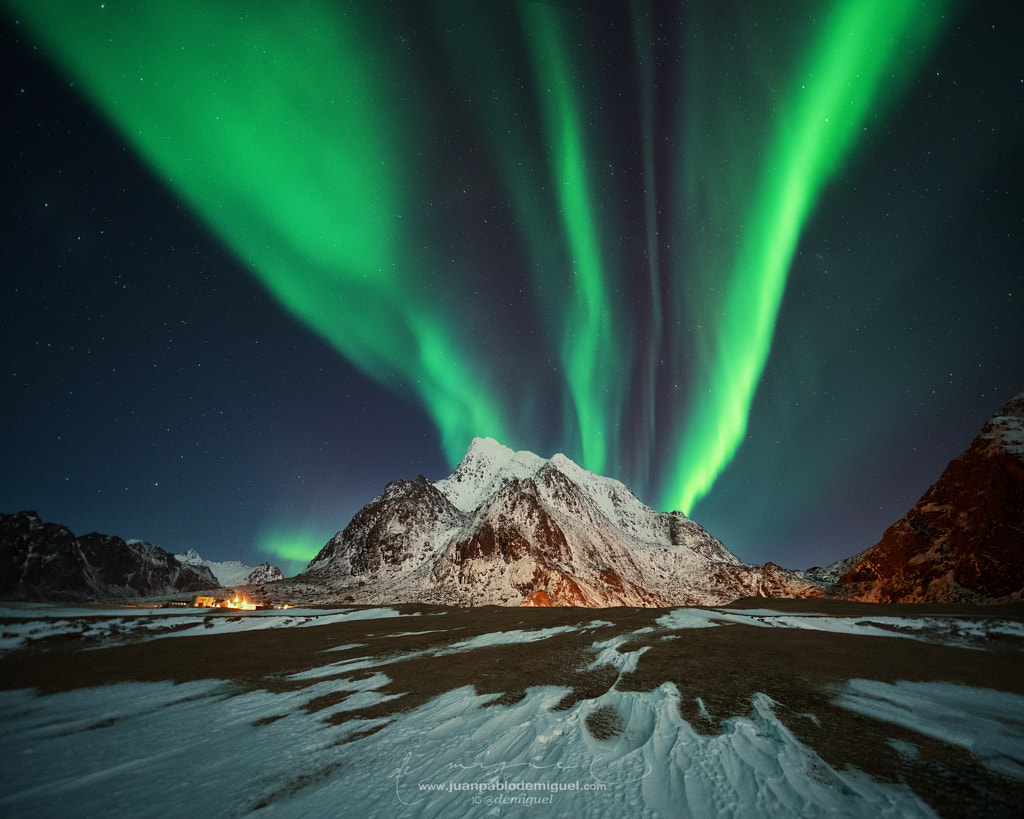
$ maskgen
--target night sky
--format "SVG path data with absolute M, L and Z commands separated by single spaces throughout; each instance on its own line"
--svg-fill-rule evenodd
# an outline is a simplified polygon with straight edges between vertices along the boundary
M 0 512 L 32 509 L 80 534 L 93 530 L 148 540 L 173 553 L 193 548 L 209 559 L 268 560 L 294 573 L 391 479 L 447 476 L 476 435 L 548 456 L 560 451 L 590 470 L 621 479 L 653 508 L 683 510 L 745 560 L 801 568 L 825 564 L 873 545 L 968 444 L 999 405 L 1024 389 L 1024 60 L 1024 4 L 849 0 L 842 2 L 360 2 L 236 3 L 1 0 L 0 133 L 3 160 L 0 447 Z

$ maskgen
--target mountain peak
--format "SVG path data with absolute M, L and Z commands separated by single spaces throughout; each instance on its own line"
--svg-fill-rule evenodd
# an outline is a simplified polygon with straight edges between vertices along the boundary
M 1009 455 L 1024 461 L 1024 393 L 1021 393 L 1000 407 L 994 416 L 987 421 L 983 428 L 981 437 Z
M 184 553 L 180 553 L 175 555 L 180 563 L 197 564 L 202 564 L 203 559 L 195 549 L 189 549 Z
M 514 455 L 514 451 L 492 438 L 488 437 L 474 437 L 464 457 L 464 460 L 472 455 L 476 457 L 509 457 Z
M 451 475 L 434 484 L 458 510 L 468 512 L 477 507 L 492 494 L 504 478 L 528 478 L 543 465 L 544 459 L 529 451 L 515 451 L 490 438 L 476 437 L 472 442 L 461 462 Z
M 455 471 L 436 483 L 393 481 L 323 548 L 299 580 L 328 585 L 357 602 L 410 601 L 480 605 L 516 605 L 522 602 L 582 606 L 710 604 L 768 591 L 808 594 L 809 585 L 780 569 L 746 566 L 715 538 L 680 513 L 663 514 L 646 506 L 621 482 L 589 472 L 561 453 L 545 459 L 529 451 L 515 451 L 490 438 L 475 438 Z

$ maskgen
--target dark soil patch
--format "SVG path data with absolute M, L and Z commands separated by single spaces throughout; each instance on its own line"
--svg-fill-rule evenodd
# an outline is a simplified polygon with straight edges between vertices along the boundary
M 602 706 L 589 714 L 584 722 L 591 735 L 600 740 L 607 740 L 621 735 L 625 727 L 625 722 L 616 709 L 610 706 Z

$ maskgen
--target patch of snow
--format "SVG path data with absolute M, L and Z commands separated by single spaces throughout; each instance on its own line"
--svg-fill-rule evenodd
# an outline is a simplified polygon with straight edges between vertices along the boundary
M 324 650 L 325 652 L 332 651 L 338 652 L 342 651 L 353 650 L 351 649 L 366 647 L 366 644 L 360 643 L 349 643 L 351 644 L 346 644 L 329 648 Z
M 546 639 L 554 635 L 578 631 L 576 627 L 567 625 L 533 630 L 514 630 L 485 634 L 463 641 L 458 642 L 441 651 L 435 652 L 435 656 L 441 656 L 491 646 L 535 642 Z M 581 631 L 594 626 L 583 626 Z
M 545 640 L 558 634 L 565 634 L 569 632 L 585 632 L 604 626 L 610 626 L 611 623 L 604 620 L 593 620 L 584 626 L 554 626 L 549 629 L 535 629 L 529 630 L 515 629 L 509 632 L 493 632 L 489 634 L 484 634 L 453 644 L 441 651 L 434 652 L 434 656 L 438 657 L 444 654 L 454 654 L 460 651 L 471 651 L 476 648 L 483 648 L 487 646 L 502 646 L 514 643 L 535 643 L 540 640 Z
M 997 772 L 1024 781 L 1024 696 L 990 689 L 981 689 L 945 682 L 919 682 L 899 681 L 894 684 L 854 678 L 838 688 L 837 704 L 875 719 L 886 721 L 967 749 L 984 765 Z
M 609 640 L 595 643 L 593 648 L 600 649 L 598 656 L 587 668 L 591 670 L 603 665 L 609 665 L 617 669 L 620 674 L 636 672 L 640 657 L 651 647 L 645 646 L 635 651 L 622 653 L 618 651 L 618 647 L 628 642 L 630 638 L 626 636 L 613 638 Z
M 686 608 L 674 610 L 656 620 L 657 624 L 663 628 L 670 629 L 687 629 L 709 627 L 721 624 L 713 620 L 714 615 L 708 610 Z
M 803 629 L 855 635 L 906 638 L 954 646 L 968 646 L 992 636 L 1024 638 L 1024 622 L 985 617 L 974 618 L 921 616 L 909 617 L 881 616 L 828 616 L 810 613 L 802 614 L 782 613 L 769 609 L 712 609 L 685 608 L 672 611 L 656 620 L 662 628 L 679 630 L 731 624 L 739 624 L 761 627 Z
M 212 614 L 206 609 L 63 609 L 52 607 L 38 610 L 21 608 L 0 609 L 0 617 L 14 620 L 0 627 L 0 653 L 23 647 L 30 642 L 62 635 L 78 634 L 96 640 L 93 648 L 118 641 L 128 634 L 136 637 L 143 631 L 150 640 L 164 637 L 224 634 L 284 627 L 306 627 L 361 620 L 418 616 L 419 612 L 404 614 L 392 608 L 346 609 L 342 610 L 298 609 L 250 611 Z

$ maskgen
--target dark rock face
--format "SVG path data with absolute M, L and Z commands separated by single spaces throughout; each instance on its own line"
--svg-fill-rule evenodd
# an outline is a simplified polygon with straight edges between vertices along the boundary
M 11 600 L 83 601 L 92 599 L 158 595 L 205 590 L 219 585 L 208 569 L 180 564 L 173 555 L 149 543 L 94 533 L 76 537 L 67 527 L 42 521 L 34 511 L 0 515 L 0 597 Z
M 949 464 L 940 478 L 905 516 L 886 531 L 881 540 L 839 579 L 839 592 L 845 597 L 882 602 L 984 602 L 1020 600 L 1024 594 L 1024 393 L 1002 407 L 963 454 Z
M 461 517 L 458 511 L 422 474 L 416 481 L 400 480 L 388 483 L 383 494 L 362 508 L 343 531 L 329 541 L 314 560 L 306 574 L 310 578 L 335 578 L 339 575 L 355 577 L 374 574 L 386 567 L 399 567 L 431 548 L 430 540 L 437 525 L 458 526 Z
M 273 566 L 267 562 L 263 562 L 252 571 L 243 581 L 243 585 L 258 584 L 282 580 L 284 576 L 280 568 Z

